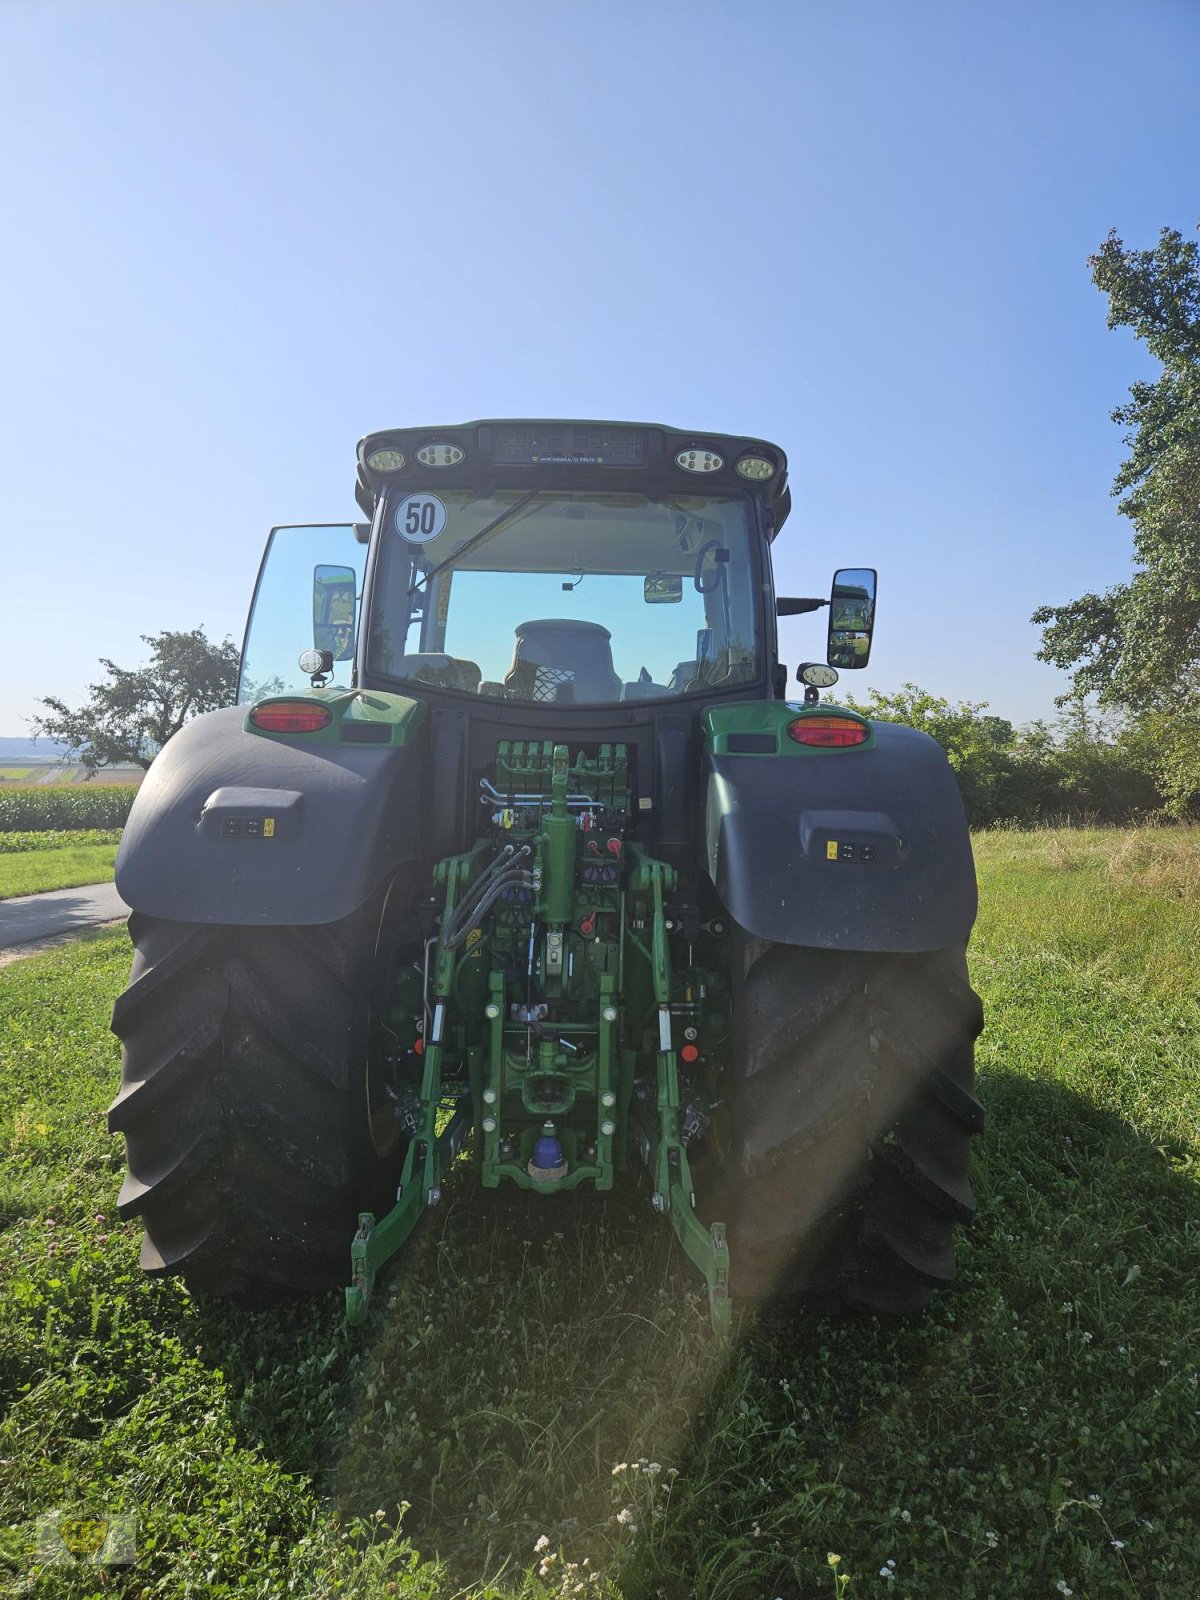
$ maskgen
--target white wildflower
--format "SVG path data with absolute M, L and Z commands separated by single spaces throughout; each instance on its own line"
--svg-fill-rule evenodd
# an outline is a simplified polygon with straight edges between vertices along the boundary
M 539 1554 L 545 1551 L 549 1548 L 550 1543 L 548 1535 L 542 1534 L 535 1543 L 534 1548 L 534 1552 Z

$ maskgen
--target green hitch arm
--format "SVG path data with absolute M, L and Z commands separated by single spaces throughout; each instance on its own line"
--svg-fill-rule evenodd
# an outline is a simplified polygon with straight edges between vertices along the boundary
M 731 1332 L 732 1314 L 729 1286 L 730 1260 L 724 1224 L 717 1222 L 706 1228 L 695 1215 L 693 1186 L 685 1147 L 680 1136 L 680 1109 L 677 1065 L 671 1034 L 670 989 L 670 959 L 663 898 L 665 866 L 644 858 L 640 870 L 653 895 L 652 964 L 654 991 L 659 1013 L 658 1092 L 657 1096 L 658 1134 L 653 1160 L 656 1205 L 667 1212 L 682 1248 L 706 1279 L 712 1330 L 722 1339 Z
M 456 964 L 456 951 L 444 948 L 439 940 L 433 975 L 434 1003 L 431 1029 L 425 1041 L 418 1121 L 406 1154 L 395 1206 L 378 1222 L 372 1213 L 360 1213 L 358 1229 L 351 1244 L 351 1284 L 346 1290 L 346 1321 L 356 1326 L 364 1322 L 377 1271 L 405 1244 L 424 1209 L 439 1202 L 442 1176 L 453 1160 L 473 1116 L 468 1095 L 459 1101 L 447 1126 L 438 1134 L 437 1119 L 441 1103 L 441 1073 L 449 1000 Z M 444 927 L 452 912 L 460 882 L 468 881 L 475 858 L 470 855 L 449 860 L 445 876 L 447 888 L 443 919 Z

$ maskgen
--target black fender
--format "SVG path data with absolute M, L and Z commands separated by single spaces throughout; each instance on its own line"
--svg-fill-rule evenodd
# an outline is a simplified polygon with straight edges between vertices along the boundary
M 425 727 L 417 727 L 403 744 L 343 743 L 339 738 L 307 741 L 303 736 L 265 736 L 246 729 L 244 706 L 205 714 L 189 722 L 164 746 L 143 781 L 124 831 L 115 870 L 117 892 L 134 911 L 169 920 L 240 925 L 313 925 L 342 919 L 362 905 L 375 888 L 399 872 L 414 871 L 422 853 Z
M 873 722 L 871 747 L 821 751 L 812 760 L 745 754 L 708 754 L 705 830 L 708 874 L 731 917 L 753 936 L 776 943 L 873 952 L 923 952 L 966 943 L 977 912 L 977 888 L 967 823 L 955 776 L 941 747 L 929 735 L 901 725 Z

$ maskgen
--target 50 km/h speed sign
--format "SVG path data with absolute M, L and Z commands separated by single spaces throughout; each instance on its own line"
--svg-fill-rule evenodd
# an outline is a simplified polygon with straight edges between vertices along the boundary
M 441 499 L 431 494 L 414 494 L 403 499 L 397 507 L 395 515 L 395 526 L 399 534 L 407 541 L 414 544 L 424 544 L 432 541 L 443 531 L 447 518 L 446 506 Z

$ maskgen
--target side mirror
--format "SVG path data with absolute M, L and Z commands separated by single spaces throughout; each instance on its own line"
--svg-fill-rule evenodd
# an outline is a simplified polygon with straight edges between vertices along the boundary
M 840 569 L 835 573 L 831 593 L 827 651 L 827 663 L 834 668 L 855 669 L 866 667 L 869 659 L 875 616 L 877 573 L 875 569 Z
M 681 603 L 683 591 L 682 577 L 654 574 L 644 578 L 644 600 L 648 604 Z
M 356 593 L 356 576 L 351 567 L 319 565 L 314 569 L 313 590 L 313 642 L 315 649 L 328 652 L 335 662 L 351 660 L 354 651 Z

